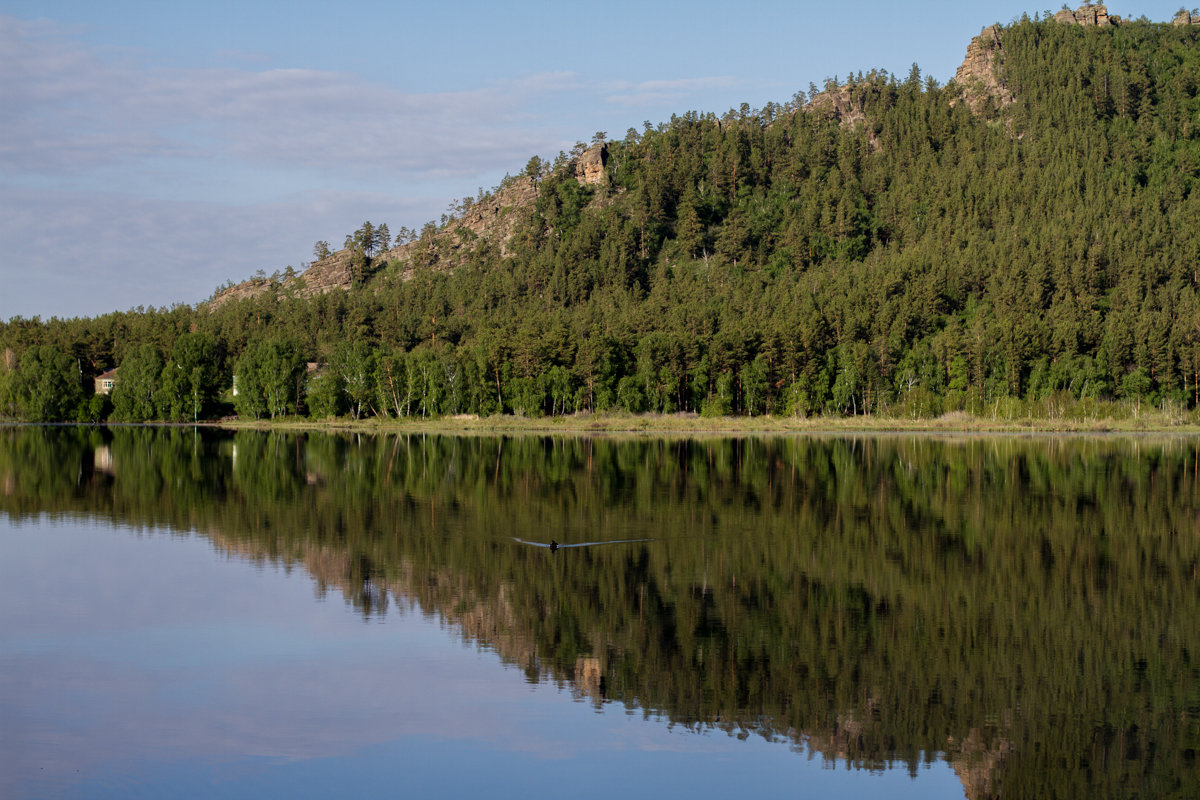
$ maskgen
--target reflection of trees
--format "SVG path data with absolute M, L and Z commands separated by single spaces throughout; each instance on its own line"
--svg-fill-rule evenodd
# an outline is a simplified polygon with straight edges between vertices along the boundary
M 1191 793 L 1200 738 L 1200 675 L 1193 663 L 1198 647 L 1196 444 L 1187 440 L 854 438 L 753 440 L 643 440 L 198 433 L 181 429 L 6 429 L 0 439 L 0 485 L 16 487 L 0 505 L 11 513 L 57 510 L 109 515 L 123 522 L 199 529 L 230 552 L 306 566 L 323 590 L 339 591 L 366 616 L 417 603 L 525 669 L 531 679 L 550 678 L 602 698 L 646 708 L 679 724 L 782 737 L 861 766 L 910 765 L 945 752 L 973 796 L 1060 796 Z M 509 536 L 533 533 L 565 542 L 652 536 L 655 542 L 554 552 L 514 545 Z M 86 467 L 100 444 L 111 451 L 116 477 Z

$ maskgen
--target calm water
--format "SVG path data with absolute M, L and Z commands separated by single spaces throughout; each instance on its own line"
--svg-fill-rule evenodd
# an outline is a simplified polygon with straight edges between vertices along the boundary
M 0 428 L 0 797 L 336 796 L 369 791 L 391 796 L 712 796 L 717 794 L 816 797 L 1194 797 L 1200 794 L 1200 582 L 1198 440 L 1177 438 L 839 437 L 759 439 L 582 439 L 293 435 L 138 428 Z

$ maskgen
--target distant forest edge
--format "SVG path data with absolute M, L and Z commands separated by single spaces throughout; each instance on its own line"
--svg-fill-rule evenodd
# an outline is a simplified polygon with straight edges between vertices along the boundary
M 914 68 L 907 77 L 862 72 L 779 104 L 716 115 L 691 112 L 612 140 L 601 133 L 550 163 L 534 157 L 519 176 L 454 205 L 451 215 L 392 241 L 386 226 L 363 224 L 337 253 L 318 241 L 311 270 L 255 280 L 248 291 L 223 290 L 207 303 L 67 320 L 13 319 L 0 325 L 0 417 L 27 420 L 198 420 L 221 416 L 424 417 L 459 414 L 538 416 L 610 411 L 728 415 L 885 415 L 929 417 L 955 411 L 1008 416 L 1126 415 L 1147 406 L 1190 420 L 1200 413 L 1200 24 L 1183 11 L 1175 23 L 1067 24 L 1038 16 L 984 30 L 968 54 L 990 71 L 940 85 Z M 345 269 L 343 285 L 314 290 L 317 267 Z

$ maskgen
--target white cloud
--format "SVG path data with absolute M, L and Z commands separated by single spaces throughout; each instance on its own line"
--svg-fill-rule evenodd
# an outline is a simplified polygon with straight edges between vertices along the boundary
M 576 85 L 569 74 L 538 75 L 468 91 L 435 93 L 405 92 L 349 74 L 310 70 L 168 69 L 108 61 L 74 46 L 52 27 L 0 18 L 0 74 L 6 74 L 0 98 L 8 111 L 0 122 L 0 168 L 12 175 L 58 175 L 147 159 L 235 162 L 344 173 L 382 173 L 399 176 L 467 175 L 495 168 L 498 162 L 523 163 L 530 153 L 555 146 L 557 139 L 529 127 L 528 115 L 520 110 L 532 92 L 565 91 Z
M 716 89 L 730 88 L 736 85 L 737 81 L 730 77 L 718 76 L 714 77 L 690 78 L 671 80 L 652 80 L 635 83 L 618 84 L 611 87 L 605 98 L 606 102 L 633 108 L 643 108 L 683 101 L 689 97 Z
M 0 17 L 0 74 L 11 76 L 0 90 L 0 99 L 9 111 L 0 122 L 0 168 L 12 175 L 56 176 L 150 159 L 180 162 L 232 163 L 355 175 L 390 175 L 399 179 L 472 174 L 523 164 L 531 154 L 551 152 L 581 133 L 560 134 L 553 121 L 531 111 L 533 104 L 545 105 L 548 96 L 593 97 L 622 105 L 643 107 L 734 84 L 731 78 L 711 77 L 602 85 L 589 83 L 572 72 L 547 72 L 496 81 L 472 90 L 453 92 L 407 92 L 351 74 L 303 69 L 167 69 L 105 59 L 74 44 L 47 23 L 24 23 Z

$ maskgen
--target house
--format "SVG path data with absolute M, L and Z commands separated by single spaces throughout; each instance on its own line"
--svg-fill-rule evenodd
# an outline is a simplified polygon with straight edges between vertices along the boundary
M 113 368 L 95 377 L 94 382 L 94 393 L 108 395 L 113 391 L 117 378 L 117 368 Z

